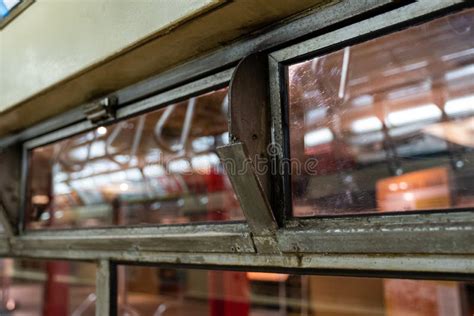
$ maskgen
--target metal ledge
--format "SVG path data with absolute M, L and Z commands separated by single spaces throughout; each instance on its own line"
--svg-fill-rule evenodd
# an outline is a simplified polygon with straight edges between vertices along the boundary
M 289 253 L 388 253 L 435 254 L 474 254 L 474 244 L 468 241 L 474 239 L 474 210 L 463 212 L 402 214 L 382 216 L 377 215 L 357 217 L 306 219 L 293 220 L 290 224 L 291 228 L 278 231 L 277 237 L 281 251 Z
M 146 227 L 97 229 L 86 229 L 67 231 L 47 231 L 29 232 L 24 235 L 12 239 L 13 252 L 20 251 L 28 251 L 45 250 L 63 252 L 100 251 L 105 253 L 114 251 L 134 253 L 147 252 L 163 252 L 172 251 L 210 253 L 254 253 L 255 251 L 247 225 L 243 224 L 217 224 L 203 224 L 199 225 Z
M 453 279 L 465 279 L 474 280 L 474 255 L 416 255 L 406 254 L 402 255 L 390 254 L 381 255 L 359 254 L 309 254 L 293 255 L 289 254 L 277 255 L 237 254 L 216 254 L 165 252 L 129 252 L 111 251 L 107 252 L 94 250 L 87 251 L 41 250 L 16 250 L 12 255 L 31 258 L 53 258 L 75 260 L 111 260 L 117 262 L 128 262 L 136 264 L 151 264 L 177 267 L 182 266 L 189 268 L 237 270 L 289 273 L 345 275 L 355 275 L 364 276 L 373 275 L 381 277 L 386 276 L 394 276 L 406 277 L 410 275 L 422 278 L 424 273 L 434 278 Z

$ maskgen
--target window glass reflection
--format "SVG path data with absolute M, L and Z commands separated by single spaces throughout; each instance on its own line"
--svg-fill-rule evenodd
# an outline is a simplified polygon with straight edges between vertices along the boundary
M 102 126 L 92 131 L 32 150 L 30 162 L 28 222 L 28 228 L 57 227 L 75 227 L 158 223 L 167 224 L 206 221 L 240 220 L 243 216 L 230 184 L 216 153 L 216 147 L 228 142 L 227 127 L 227 89 L 221 89 L 186 100 L 149 113 L 108 126 Z
M 445 281 L 437 281 L 344 277 L 322 276 L 305 276 L 284 274 L 252 272 L 159 269 L 151 267 L 119 266 L 118 315 L 169 315 L 250 316 L 333 315 L 380 315 L 403 316 L 409 315 L 428 316 L 456 316 L 471 315 L 474 310 L 474 288 L 473 284 Z
M 16 259 L 0 259 L 1 292 L 0 309 L 0 315 L 24 316 L 43 315 L 47 316 L 60 315 L 71 315 L 78 316 L 95 315 L 95 276 L 96 266 L 91 263 L 85 263 L 61 261 L 47 261 Z
M 291 178 L 293 214 L 299 216 L 348 214 L 370 212 L 404 211 L 472 207 L 474 202 L 474 11 L 471 9 L 321 56 L 288 67 L 289 99 L 290 157 L 301 162 L 302 167 L 309 160 L 315 161 L 314 168 L 292 168 Z

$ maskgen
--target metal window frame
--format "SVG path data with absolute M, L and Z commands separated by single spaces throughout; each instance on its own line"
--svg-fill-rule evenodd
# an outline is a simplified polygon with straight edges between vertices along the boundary
M 107 122 L 104 126 L 135 116 L 162 108 L 172 103 L 198 94 L 225 86 L 230 82 L 234 68 L 230 68 L 225 70 L 201 79 L 183 85 L 155 95 L 142 100 L 137 101 L 125 106 L 118 108 L 115 119 Z M 24 197 L 20 200 L 19 233 L 24 233 L 26 207 L 25 200 L 27 187 L 29 152 L 33 149 L 71 136 L 97 128 L 98 125 L 86 120 L 82 120 L 53 132 L 48 133 L 38 137 L 30 139 L 24 142 L 22 148 L 22 176 L 20 185 L 21 191 L 20 197 Z
M 218 269 L 344 275 L 472 280 L 474 276 L 474 246 L 468 243 L 474 236 L 474 213 L 473 209 L 443 213 L 421 213 L 356 216 L 329 218 L 289 219 L 284 217 L 284 207 L 270 200 L 274 217 L 283 217 L 283 224 L 273 229 L 270 235 L 259 236 L 245 223 L 224 223 L 139 227 L 121 227 L 62 230 L 16 232 L 0 237 L 0 256 L 8 257 L 96 261 L 97 265 L 97 315 L 113 314 L 116 293 L 112 293 L 117 264 L 151 264 L 172 267 L 188 267 L 204 269 Z M 248 54 L 258 52 L 268 53 L 270 101 L 272 116 L 272 141 L 283 146 L 285 141 L 282 117 L 284 91 L 281 79 L 282 68 L 286 63 L 311 53 L 320 53 L 351 42 L 356 42 L 458 10 L 467 5 L 464 1 L 423 0 L 418 2 L 366 1 L 351 0 L 333 3 L 284 24 L 228 46 L 133 86 L 114 92 L 119 101 L 118 120 L 154 109 L 185 97 L 214 88 L 228 82 L 233 71 L 231 67 Z M 22 197 L 25 192 L 27 161 L 26 154 L 29 149 L 93 128 L 78 108 L 14 135 L 0 139 L 0 147 L 6 147 L 19 142 L 23 143 Z M 257 209 L 245 214 L 257 223 L 267 210 Z M 0 222 L 9 224 L 8 218 L 0 215 Z M 245 152 L 236 145 L 229 151 Z M 284 186 L 276 186 L 277 191 L 280 195 Z M 281 50 L 280 46 L 297 43 Z M 265 244 L 273 251 L 265 252 Z M 282 182 L 283 174 L 275 180 Z
M 284 228 L 277 232 L 278 246 L 282 252 L 303 254 L 307 253 L 336 254 L 346 253 L 385 254 L 462 254 L 469 256 L 474 255 L 474 246 L 467 241 L 474 239 L 474 212 L 472 208 L 461 210 L 448 210 L 444 212 L 421 212 L 378 215 L 362 215 L 308 218 L 291 218 L 291 196 L 288 171 L 283 169 L 284 173 L 277 176 L 275 189 L 284 199 L 284 203 L 274 203 L 277 212 L 284 217 Z M 466 1 L 426 1 L 422 0 L 335 30 L 279 50 L 269 54 L 270 82 L 270 92 L 272 116 L 273 141 L 283 150 L 274 158 L 282 168 L 282 160 L 289 157 L 287 115 L 287 91 L 285 70 L 287 65 L 336 50 L 348 45 L 361 42 L 387 34 L 439 16 L 460 10 L 468 6 Z M 308 240 L 315 241 L 311 243 L 304 242 Z

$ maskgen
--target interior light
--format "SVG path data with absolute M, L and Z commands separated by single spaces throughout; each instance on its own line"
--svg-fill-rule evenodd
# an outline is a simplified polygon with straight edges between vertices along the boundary
M 396 183 L 390 183 L 388 187 L 390 191 L 397 191 L 398 189 L 398 184 Z
M 458 98 L 447 101 L 445 105 L 445 111 L 447 115 L 451 115 L 469 114 L 474 113 L 474 95 L 470 95 Z
M 453 70 L 450 71 L 445 73 L 444 77 L 446 81 L 450 81 L 466 77 L 471 76 L 474 74 L 474 65 L 470 65 L 464 67 Z
M 124 192 L 128 190 L 129 189 L 129 185 L 126 183 L 121 183 L 119 187 L 122 192 Z
M 184 173 L 189 172 L 192 170 L 188 161 L 184 159 L 177 159 L 175 160 L 169 161 L 168 166 L 168 170 L 173 173 Z
M 221 134 L 221 140 L 223 144 L 228 144 L 229 142 L 229 132 L 223 132 L 225 133 Z
M 165 175 L 165 169 L 160 165 L 149 165 L 144 167 L 144 174 L 148 177 L 159 177 Z
M 259 272 L 247 272 L 246 275 L 248 280 L 258 281 L 275 282 L 283 282 L 287 280 L 289 276 L 288 274 L 271 273 Z
M 367 106 L 373 104 L 374 98 L 372 95 L 365 94 L 357 97 L 352 100 L 352 104 L 356 107 L 360 107 Z
M 209 153 L 211 154 L 196 156 L 192 158 L 191 162 L 193 169 L 206 173 L 209 172 L 212 167 L 218 165 L 220 160 L 218 156 L 214 153 Z
M 208 150 L 214 146 L 214 140 L 215 140 L 213 136 L 204 136 L 202 137 L 196 138 L 192 143 L 192 147 L 194 151 L 199 152 Z
M 58 183 L 54 183 L 53 190 L 54 194 L 57 195 L 61 195 L 70 194 L 71 192 L 71 191 L 68 185 L 64 182 L 56 182 Z
M 49 212 L 43 212 L 40 217 L 40 220 L 44 221 L 48 221 L 50 219 L 50 215 Z
M 445 55 L 444 54 L 441 58 L 442 61 L 448 61 L 459 58 L 469 56 L 474 54 L 474 48 L 470 48 L 470 49 L 465 50 L 452 53 Z
M 103 126 L 101 126 L 96 129 L 98 130 L 96 130 L 98 135 L 103 135 L 107 134 L 107 128 Z
M 440 118 L 442 114 L 440 109 L 434 104 L 420 105 L 422 106 L 413 107 L 397 111 L 392 112 L 388 114 L 388 123 L 392 126 L 399 126 L 413 123 L 427 120 L 438 119 Z
M 331 142 L 334 138 L 332 133 L 329 128 L 323 128 L 321 129 L 313 130 L 313 131 L 306 133 L 304 137 L 304 141 L 305 147 L 310 147 L 319 145 Z
M 16 303 L 14 299 L 13 298 L 9 298 L 6 303 L 5 306 L 8 309 L 6 310 L 12 311 L 16 309 Z
M 409 201 L 413 201 L 414 199 L 414 194 L 409 192 L 405 193 L 403 195 L 404 200 Z
M 309 124 L 317 122 L 321 120 L 325 117 L 327 112 L 327 108 L 325 107 L 317 107 L 305 112 L 305 124 Z
M 382 122 L 378 118 L 374 116 L 364 118 L 355 120 L 351 123 L 351 129 L 353 132 L 358 134 L 371 132 L 381 130 L 382 128 Z
M 32 203 L 34 204 L 41 205 L 45 205 L 49 203 L 49 197 L 46 195 L 34 195 L 32 198 Z

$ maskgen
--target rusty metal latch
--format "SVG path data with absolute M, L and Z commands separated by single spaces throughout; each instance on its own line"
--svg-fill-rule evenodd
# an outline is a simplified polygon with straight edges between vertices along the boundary
M 108 96 L 108 97 L 84 105 L 84 113 L 89 121 L 94 124 L 98 124 L 115 118 L 116 114 L 117 98 L 114 96 Z

